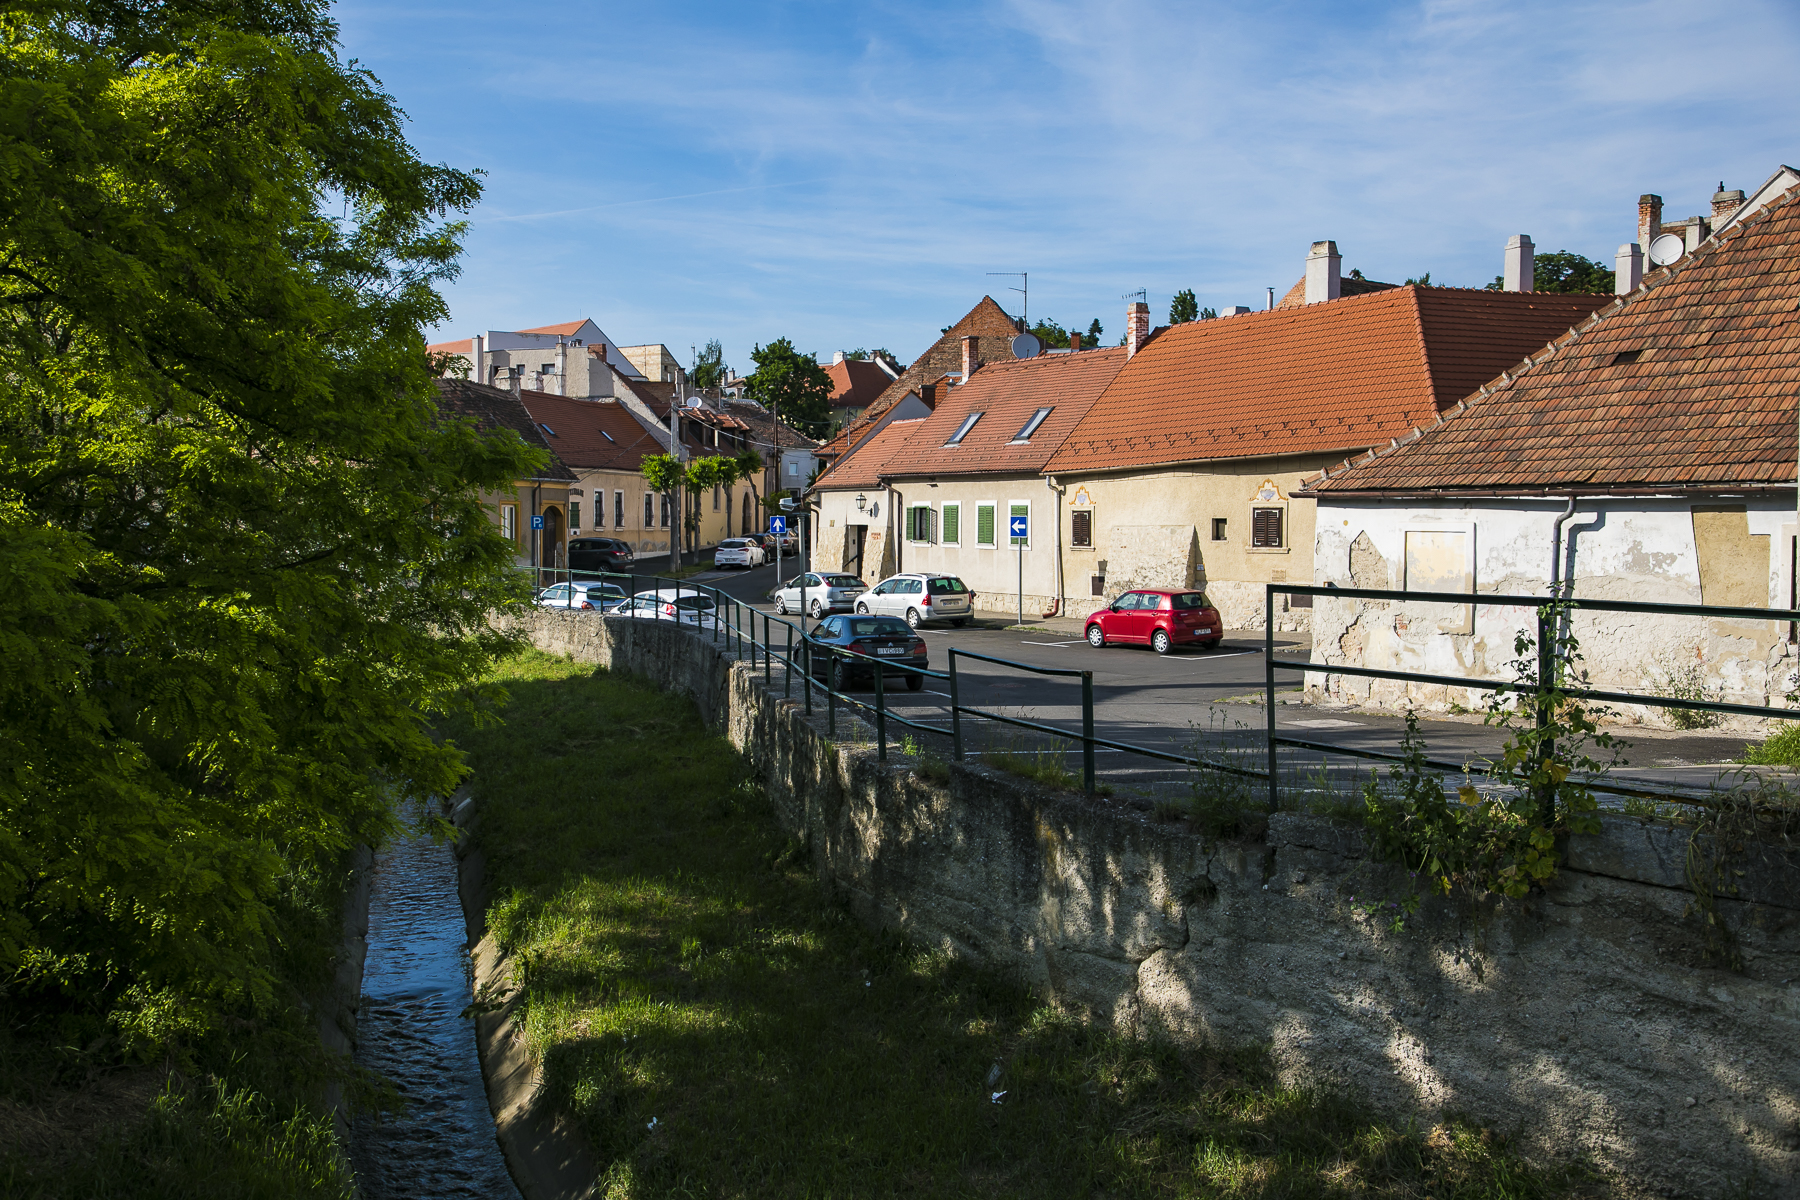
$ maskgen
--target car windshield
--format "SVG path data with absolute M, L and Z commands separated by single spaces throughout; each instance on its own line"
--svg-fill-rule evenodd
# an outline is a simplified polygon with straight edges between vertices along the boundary
M 954 577 L 937 577 L 929 580 L 929 589 L 932 594 L 959 594 L 969 591 L 961 579 Z
M 715 607 L 714 601 L 708 596 L 682 596 L 676 602 L 678 608 L 693 610 L 709 610 Z
M 1174 609 L 1201 609 L 1211 607 L 1205 594 L 1200 592 L 1188 592 L 1176 594 L 1172 597 Z
M 826 582 L 828 586 L 836 588 L 853 587 L 862 587 L 862 581 L 859 577 L 844 575 L 827 576 Z
M 912 631 L 906 622 L 897 618 L 884 617 L 880 618 L 854 618 L 849 623 L 849 632 L 855 637 L 874 636 L 911 636 Z

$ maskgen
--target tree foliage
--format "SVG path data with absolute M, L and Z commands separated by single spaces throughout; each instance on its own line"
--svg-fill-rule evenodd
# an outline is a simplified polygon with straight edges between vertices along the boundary
M 1615 289 L 1616 273 L 1599 262 L 1568 251 L 1540 253 L 1534 257 L 1534 275 L 1532 291 L 1559 294 L 1611 294 Z M 1496 276 L 1485 290 L 1504 290 L 1504 276 Z
M 758 368 L 747 378 L 747 390 L 751 398 L 777 412 L 782 420 L 812 438 L 823 438 L 829 432 L 831 380 L 813 356 L 797 352 L 788 338 L 779 338 L 765 346 L 757 345 L 751 355 Z
M 442 221 L 478 196 L 470 175 L 420 162 L 402 136 L 400 113 L 368 73 L 338 61 L 324 4 L 173 1 L 152 6 L 62 0 L 9 9 L 0 44 L 0 624 L 0 976 L 16 993 L 59 989 L 104 1003 L 148 987 L 224 1004 L 269 996 L 282 895 L 393 827 L 395 798 L 445 793 L 462 777 L 460 753 L 430 737 L 427 715 L 458 704 L 507 640 L 488 625 L 494 605 L 518 597 L 510 553 L 470 489 L 505 486 L 535 461 L 522 442 L 439 419 L 421 329 L 446 315 L 434 285 L 452 272 L 460 226 Z
M 729 377 L 730 369 L 723 361 L 722 344 L 716 339 L 708 341 L 698 356 L 691 373 L 691 382 L 695 388 L 706 389 L 718 387 Z
M 1200 311 L 1195 293 L 1190 289 L 1184 289 L 1174 295 L 1170 307 L 1168 323 L 1172 325 L 1194 321 L 1200 317 Z

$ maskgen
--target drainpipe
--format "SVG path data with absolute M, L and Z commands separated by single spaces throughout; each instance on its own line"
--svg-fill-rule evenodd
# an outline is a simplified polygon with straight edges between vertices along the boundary
M 1065 489 L 1059 486 L 1054 476 L 1046 476 L 1047 488 L 1055 494 L 1057 499 L 1052 510 L 1055 518 L 1056 532 L 1055 578 L 1056 584 L 1056 593 L 1051 610 L 1040 615 L 1044 619 L 1059 616 L 1064 597 L 1063 554 L 1060 519 L 1061 509 L 1061 498 Z
M 1572 492 L 1568 498 L 1566 510 L 1556 518 L 1553 525 L 1553 558 L 1549 590 L 1553 598 L 1561 599 L 1560 580 L 1562 560 L 1563 532 L 1564 525 L 1575 512 L 1576 497 Z

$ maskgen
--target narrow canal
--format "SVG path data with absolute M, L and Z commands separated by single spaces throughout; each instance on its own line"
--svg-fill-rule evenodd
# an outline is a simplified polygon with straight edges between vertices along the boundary
M 358 1026 L 357 1062 L 391 1079 L 406 1102 L 401 1114 L 358 1117 L 352 1132 L 351 1156 L 362 1195 L 370 1200 L 475 1197 L 485 1200 L 519 1200 L 496 1139 L 479 1064 L 472 1021 L 462 1016 L 471 1003 L 471 982 L 464 921 L 458 895 L 456 862 L 447 846 L 424 836 L 399 840 L 377 858 L 373 869 L 368 952 Z

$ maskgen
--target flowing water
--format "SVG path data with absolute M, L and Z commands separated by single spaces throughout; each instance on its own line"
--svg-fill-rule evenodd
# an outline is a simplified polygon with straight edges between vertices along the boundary
M 405 1101 L 405 1112 L 384 1116 L 361 1115 L 354 1125 L 351 1156 L 362 1194 L 370 1200 L 475 1197 L 485 1200 L 519 1200 L 499 1148 L 479 1066 L 472 1021 L 461 1016 L 471 1003 L 471 979 L 455 861 L 448 847 L 425 836 L 398 841 L 378 857 L 373 868 L 368 950 L 355 1061 L 394 1082 Z

